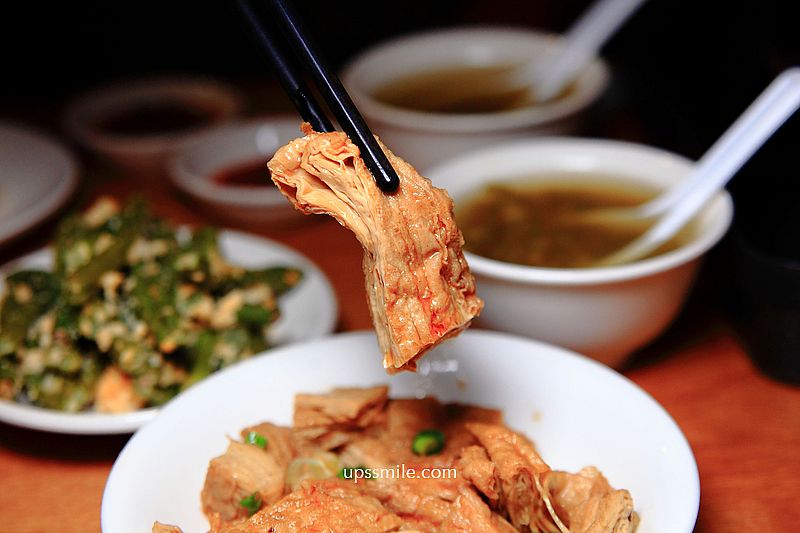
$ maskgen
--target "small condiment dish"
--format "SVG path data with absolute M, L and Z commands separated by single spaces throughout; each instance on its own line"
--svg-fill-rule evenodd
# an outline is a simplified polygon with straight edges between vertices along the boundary
M 509 67 L 531 63 L 553 55 L 563 41 L 560 36 L 536 31 L 496 27 L 471 27 L 433 31 L 404 37 L 381 44 L 359 55 L 343 70 L 342 79 L 354 101 L 373 129 L 392 150 L 422 170 L 458 154 L 467 153 L 487 145 L 530 135 L 562 135 L 576 132 L 588 107 L 601 96 L 608 84 L 609 72 L 605 62 L 597 58 L 577 76 L 570 89 L 564 95 L 541 104 L 531 103 L 519 108 L 495 112 L 467 113 L 438 113 L 402 108 L 386 104 L 375 97 L 375 92 L 391 83 L 414 75 L 461 67 Z
M 717 194 L 692 221 L 686 239 L 674 250 L 632 263 L 597 268 L 544 268 L 501 262 L 467 252 L 466 257 L 478 281 L 478 293 L 486 302 L 479 322 L 486 326 L 554 343 L 588 355 L 610 366 L 619 367 L 629 355 L 662 333 L 677 315 L 688 294 L 704 254 L 722 238 L 731 223 L 733 205 L 729 194 L 723 191 Z M 681 180 L 692 169 L 692 162 L 678 155 L 642 145 L 613 141 L 586 139 L 550 138 L 527 140 L 487 149 L 443 163 L 426 173 L 435 185 L 447 189 L 457 205 L 489 184 L 496 182 L 534 183 L 552 173 L 584 180 L 592 174 L 602 175 L 606 182 L 614 175 L 616 184 L 663 189 Z
M 223 83 L 206 78 L 184 77 L 165 77 L 138 80 L 110 85 L 93 91 L 72 102 L 66 110 L 64 119 L 66 131 L 86 148 L 100 155 L 114 164 L 144 179 L 163 176 L 164 165 L 175 149 L 193 135 L 230 120 L 240 112 L 243 100 L 234 89 Z M 124 119 L 126 114 L 134 115 L 143 109 L 150 109 L 149 116 L 130 116 L 127 120 L 138 120 L 137 127 L 143 128 L 150 124 L 148 129 L 122 131 L 108 126 Z M 167 113 L 158 112 L 175 108 L 175 115 L 182 113 L 192 120 L 182 125 L 164 123 L 164 130 L 158 131 L 157 116 L 162 115 L 161 120 L 168 121 Z
M 218 220 L 238 225 L 268 224 L 301 222 L 309 218 L 298 213 L 271 182 L 267 163 L 277 149 L 300 136 L 300 119 L 290 115 L 286 115 L 233 123 L 219 127 L 196 136 L 182 146 L 168 164 L 169 175 L 174 184 Z M 263 181 L 261 185 L 237 185 L 216 179 L 228 170 L 257 163 L 263 161 Z

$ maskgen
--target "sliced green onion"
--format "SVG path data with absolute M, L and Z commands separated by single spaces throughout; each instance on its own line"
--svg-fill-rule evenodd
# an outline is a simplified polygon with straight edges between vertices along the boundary
M 258 492 L 254 492 L 254 493 L 240 500 L 240 505 L 246 509 L 249 515 L 253 515 L 255 513 L 261 508 L 262 502 L 260 494 Z
M 420 432 L 414 437 L 411 448 L 414 454 L 419 455 L 431 455 L 439 453 L 443 450 L 445 443 L 445 437 L 442 431 L 435 429 L 428 429 Z
M 268 440 L 260 434 L 254 431 L 250 431 L 245 438 L 245 443 L 256 446 L 262 449 L 266 448 L 268 444 Z
M 249 304 L 243 304 L 237 312 L 237 321 L 244 326 L 257 327 L 262 327 L 266 325 L 271 321 L 272 315 L 272 311 L 261 306 Z

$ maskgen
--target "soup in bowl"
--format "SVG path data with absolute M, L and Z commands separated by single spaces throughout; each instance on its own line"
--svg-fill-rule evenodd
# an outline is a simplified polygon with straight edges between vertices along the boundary
M 478 255 L 501 261 L 523 265 L 551 268 L 588 268 L 598 266 L 602 260 L 643 234 L 653 221 L 623 217 L 611 224 L 598 224 L 596 215 L 609 210 L 631 208 L 652 199 L 657 193 L 657 189 L 635 184 L 622 183 L 613 176 L 590 173 L 554 173 L 532 175 L 528 184 L 524 177 L 509 183 L 495 183 L 488 185 L 464 201 L 457 214 L 460 227 L 471 251 Z M 693 224 L 688 224 L 683 230 L 647 256 L 654 257 L 676 249 L 689 239 L 695 229 Z
M 677 315 L 690 290 L 703 255 L 722 238 L 730 223 L 733 209 L 730 196 L 724 191 L 715 196 L 675 239 L 648 257 L 632 263 L 612 266 L 595 266 L 593 262 L 616 245 L 597 246 L 605 237 L 603 228 L 584 227 L 574 236 L 555 225 L 556 211 L 576 212 L 575 203 L 583 210 L 587 204 L 609 206 L 609 191 L 613 205 L 630 205 L 644 200 L 680 181 L 691 169 L 691 161 L 674 154 L 646 146 L 620 142 L 585 139 L 531 139 L 482 150 L 441 164 L 426 173 L 436 186 L 446 188 L 455 201 L 457 218 L 466 238 L 465 254 L 478 281 L 478 289 L 486 304 L 479 321 L 486 326 L 551 342 L 584 353 L 612 366 L 619 366 L 633 352 L 661 334 Z M 500 191 L 499 199 L 485 196 L 493 190 Z M 645 228 L 634 229 L 632 236 Z M 549 255 L 540 249 L 550 249 Z

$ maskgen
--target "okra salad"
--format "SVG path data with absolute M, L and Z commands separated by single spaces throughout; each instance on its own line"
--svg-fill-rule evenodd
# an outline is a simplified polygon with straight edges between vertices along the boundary
M 87 410 L 116 413 L 163 404 L 183 389 L 214 371 L 268 348 L 266 330 L 278 317 L 277 297 L 297 285 L 303 272 L 286 266 L 249 270 L 229 264 L 220 253 L 215 228 L 201 228 L 188 235 L 152 214 L 143 200 L 133 200 L 121 207 L 113 198 L 101 198 L 85 212 L 68 217 L 59 226 L 54 246 L 53 270 L 19 270 L 7 276 L 0 311 L 0 398 L 71 412 Z

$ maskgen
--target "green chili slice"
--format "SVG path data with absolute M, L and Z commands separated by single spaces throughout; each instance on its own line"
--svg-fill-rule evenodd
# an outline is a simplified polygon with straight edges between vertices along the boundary
M 420 432 L 415 436 L 412 442 L 412 450 L 415 455 L 433 455 L 442 451 L 445 444 L 445 437 L 442 431 L 435 429 L 428 429 Z
M 245 441 L 248 444 L 256 446 L 262 449 L 266 448 L 268 444 L 268 440 L 262 435 L 254 431 L 251 431 L 246 434 Z
M 246 509 L 249 515 L 253 515 L 255 513 L 261 508 L 262 502 L 260 494 L 257 492 L 255 492 L 250 495 L 240 500 L 240 505 Z
M 367 467 L 360 465 L 355 467 L 344 467 L 339 469 L 337 476 L 340 479 L 346 479 L 351 480 L 355 478 L 355 472 L 358 471 L 362 472 L 361 478 L 364 479 L 371 478 L 371 470 L 369 476 L 365 475 L 368 471 Z

